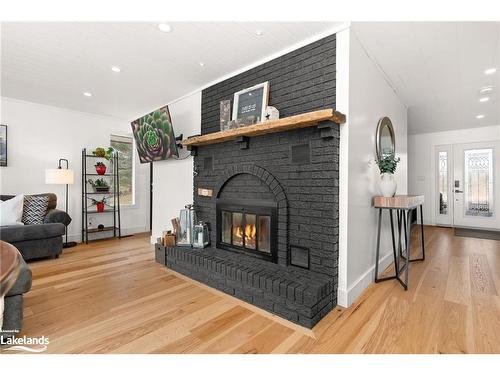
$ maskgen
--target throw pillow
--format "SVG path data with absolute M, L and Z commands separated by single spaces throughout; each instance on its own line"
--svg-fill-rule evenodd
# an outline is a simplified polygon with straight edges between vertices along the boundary
M 22 218 L 23 211 L 24 195 L 18 195 L 6 201 L 0 201 L 0 226 L 17 225 L 23 225 Z
M 24 200 L 24 205 L 22 217 L 22 222 L 27 225 L 42 224 L 47 212 L 49 200 L 48 196 L 26 196 Z

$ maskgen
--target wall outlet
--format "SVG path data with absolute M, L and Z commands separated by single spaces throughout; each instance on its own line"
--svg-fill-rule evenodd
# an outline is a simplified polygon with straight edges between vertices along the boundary
M 93 216 L 89 216 L 88 219 L 88 226 L 91 227 L 93 226 L 94 222 L 94 218 Z

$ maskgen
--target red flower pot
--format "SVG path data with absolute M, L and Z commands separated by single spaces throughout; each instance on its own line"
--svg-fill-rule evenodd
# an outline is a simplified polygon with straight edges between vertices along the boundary
M 105 205 L 104 204 L 103 202 L 100 202 L 96 204 L 97 213 L 98 212 L 103 212 L 104 210 Z
M 106 166 L 104 165 L 99 165 L 95 166 L 96 171 L 98 175 L 104 175 L 106 171 Z

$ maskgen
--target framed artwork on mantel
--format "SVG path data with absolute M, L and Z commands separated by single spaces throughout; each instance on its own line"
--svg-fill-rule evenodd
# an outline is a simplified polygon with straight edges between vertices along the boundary
M 0 166 L 7 166 L 7 126 L 5 125 L 0 125 Z
M 255 116 L 257 118 L 257 122 L 262 122 L 264 118 L 267 105 L 268 105 L 269 93 L 269 83 L 267 81 L 234 93 L 233 113 L 232 118 L 234 120 L 251 116 Z

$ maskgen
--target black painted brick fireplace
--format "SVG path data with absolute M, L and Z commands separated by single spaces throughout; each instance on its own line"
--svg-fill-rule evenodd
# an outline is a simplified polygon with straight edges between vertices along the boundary
M 199 147 L 195 156 L 194 203 L 198 219 L 209 223 L 212 247 L 201 250 L 178 247 L 166 248 L 166 264 L 170 268 L 304 326 L 312 327 L 336 305 L 338 268 L 338 188 L 339 128 L 335 125 L 332 137 L 322 139 L 319 128 L 313 127 L 249 138 L 248 149 L 241 149 L 240 144 L 233 141 Z M 281 118 L 320 109 L 335 108 L 336 38 L 332 35 L 205 89 L 202 94 L 202 135 L 219 131 L 219 101 L 233 98 L 234 92 L 265 81 L 270 83 L 269 105 L 279 108 Z M 276 256 L 267 260 L 248 253 L 217 248 L 217 203 L 223 200 L 264 201 L 276 207 L 277 217 L 275 238 Z M 302 264 L 296 265 L 290 249 L 302 251 Z M 213 197 L 197 196 L 198 188 L 213 189 Z

